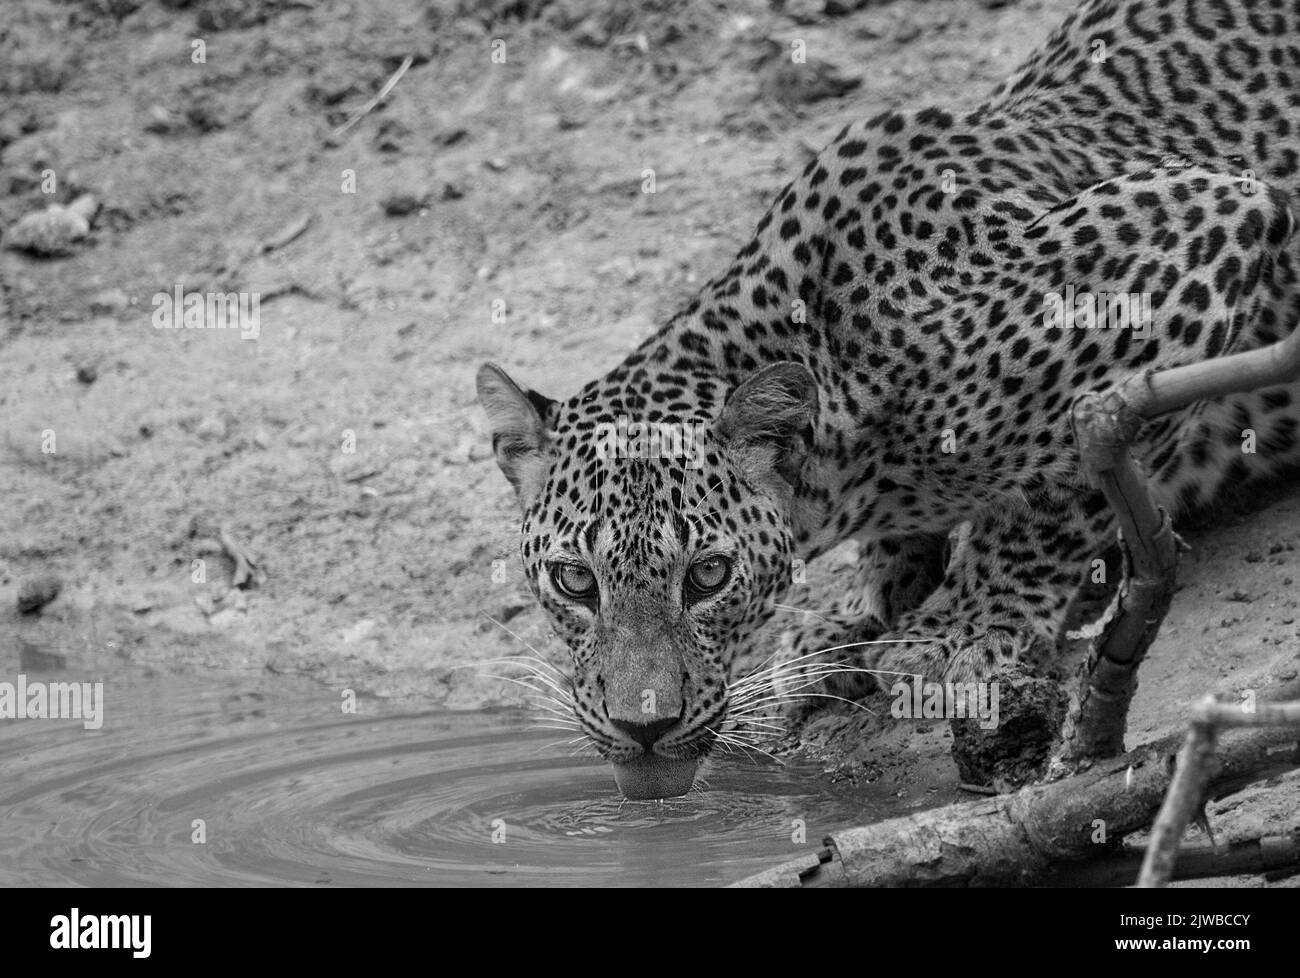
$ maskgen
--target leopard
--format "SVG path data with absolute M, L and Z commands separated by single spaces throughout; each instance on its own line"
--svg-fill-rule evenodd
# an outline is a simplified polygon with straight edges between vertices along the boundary
M 1134 375 L 1279 343 L 1300 318 L 1293 194 L 1300 190 L 1300 3 L 1295 0 L 1088 0 L 975 109 L 892 108 L 846 126 L 777 194 L 737 256 L 616 366 L 561 400 L 524 388 L 492 362 L 481 365 L 476 381 L 497 464 L 513 487 L 521 513 L 520 554 L 529 586 L 570 655 L 566 683 L 579 729 L 611 766 L 626 798 L 669 798 L 690 791 L 702 762 L 720 746 L 741 679 L 732 672 L 796 585 L 794 569 L 842 545 L 857 550 L 852 585 L 841 603 L 787 633 L 782 646 L 788 660 L 828 658 L 845 668 L 819 681 L 854 697 L 894 675 L 976 683 L 1007 669 L 1045 670 L 1056 653 L 1067 612 L 1093 563 L 1117 538 L 1114 512 L 1082 475 L 1070 417 L 1078 395 L 1112 390 Z M 1300 463 L 1300 386 L 1285 384 L 1195 404 L 1143 424 L 1132 447 L 1154 500 L 1175 518 L 1211 503 L 1228 487 L 1272 477 Z

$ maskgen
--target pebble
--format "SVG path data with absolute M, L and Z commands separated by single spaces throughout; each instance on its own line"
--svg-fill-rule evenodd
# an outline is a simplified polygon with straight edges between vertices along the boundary
M 52 602 L 61 591 L 61 580 L 51 575 L 44 575 L 39 577 L 27 579 L 21 583 L 17 597 L 17 608 L 21 614 L 33 614 Z
M 385 214 L 389 216 L 405 216 L 417 211 L 427 205 L 427 195 L 421 195 L 405 192 L 400 192 L 388 196 L 381 201 L 381 206 Z
M 27 215 L 6 232 L 4 239 L 5 247 L 43 257 L 57 257 L 71 255 L 75 249 L 75 245 L 89 234 L 91 222 L 99 206 L 90 195 L 84 195 L 66 207 L 55 203 L 43 210 Z

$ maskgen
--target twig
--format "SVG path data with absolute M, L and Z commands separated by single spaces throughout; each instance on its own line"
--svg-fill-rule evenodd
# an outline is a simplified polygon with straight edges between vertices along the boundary
M 332 133 L 332 139 L 338 139 L 362 118 L 366 116 L 384 100 L 408 70 L 413 62 L 413 55 L 407 55 L 400 66 L 375 96 L 356 112 L 339 128 Z
M 1124 573 L 1116 594 L 1113 614 L 1090 643 L 1081 682 L 1069 709 L 1057 753 L 1049 766 L 1049 777 L 1060 777 L 1092 759 L 1113 756 L 1123 751 L 1128 710 L 1137 687 L 1137 670 L 1167 614 L 1175 589 L 1179 545 L 1168 515 L 1156 507 L 1128 449 L 1132 431 L 1125 422 L 1126 403 L 1119 391 L 1107 395 L 1087 394 L 1075 400 L 1072 418 L 1084 472 L 1090 483 L 1101 490 L 1116 516 L 1119 527 Z
M 1195 709 L 1191 725 L 1177 759 L 1176 772 L 1154 826 L 1138 882 L 1139 887 L 1151 888 L 1164 886 L 1171 878 L 1180 843 L 1188 825 L 1202 809 L 1207 788 L 1215 771 L 1217 735 L 1221 729 L 1244 727 L 1300 725 L 1300 703 L 1260 704 L 1250 711 L 1244 707 L 1220 703 L 1211 696 L 1201 701 Z
M 280 231 L 263 241 L 257 250 L 262 254 L 266 254 L 286 246 L 302 235 L 313 223 L 315 215 L 309 213 L 299 218 L 286 226 Z
M 224 551 L 234 564 L 234 570 L 231 581 L 232 586 L 243 590 L 259 585 L 264 581 L 265 575 L 247 554 L 239 543 L 235 540 L 226 527 L 222 526 L 219 530 L 219 540 Z

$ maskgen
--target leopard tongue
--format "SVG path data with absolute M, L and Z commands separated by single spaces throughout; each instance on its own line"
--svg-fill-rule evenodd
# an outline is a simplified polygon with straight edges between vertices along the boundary
M 691 789 L 699 761 L 675 760 L 652 754 L 647 754 L 629 763 L 613 764 L 616 784 L 625 797 L 630 800 L 642 800 L 659 799 L 685 795 Z

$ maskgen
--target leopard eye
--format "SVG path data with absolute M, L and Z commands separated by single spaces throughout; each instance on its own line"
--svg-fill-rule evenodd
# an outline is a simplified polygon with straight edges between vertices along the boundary
M 727 558 L 720 556 L 711 556 L 695 562 L 688 571 L 687 580 L 688 585 L 695 593 L 705 595 L 715 592 L 726 583 L 730 575 L 731 566 Z
M 555 586 L 563 595 L 579 600 L 592 598 L 596 591 L 596 581 L 593 572 L 587 567 L 572 563 L 558 563 L 551 566 L 551 577 Z

